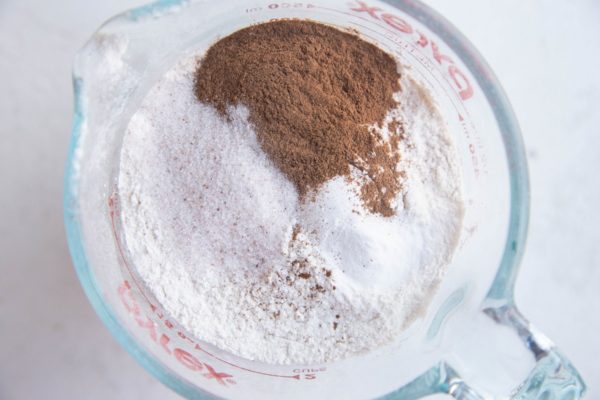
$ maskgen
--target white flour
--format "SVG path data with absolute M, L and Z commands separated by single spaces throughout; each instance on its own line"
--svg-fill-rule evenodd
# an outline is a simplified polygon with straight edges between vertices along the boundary
M 175 66 L 156 84 L 130 122 L 124 139 L 119 179 L 124 236 L 133 265 L 166 311 L 194 336 L 240 356 L 269 363 L 321 363 L 368 351 L 393 340 L 429 301 L 433 285 L 442 277 L 459 238 L 463 213 L 460 173 L 452 141 L 436 108 L 421 87 L 404 74 L 398 96 L 402 108 L 391 112 L 401 116 L 408 137 L 403 143 L 401 169 L 407 172 L 395 217 L 388 218 L 364 212 L 355 191 L 342 177 L 330 181 L 318 192 L 314 201 L 299 202 L 295 188 L 274 166 L 260 148 L 243 106 L 231 111 L 232 121 L 223 120 L 211 107 L 199 104 L 193 92 L 194 57 Z

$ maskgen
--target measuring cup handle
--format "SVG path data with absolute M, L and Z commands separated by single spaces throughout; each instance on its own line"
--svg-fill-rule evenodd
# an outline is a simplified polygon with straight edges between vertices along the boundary
M 569 361 L 557 350 L 555 345 L 543 334 L 536 329 L 518 310 L 513 303 L 494 307 L 483 308 L 483 312 L 490 317 L 497 323 L 508 327 L 515 331 L 521 340 L 534 356 L 536 362 L 534 367 L 523 382 L 515 388 L 509 396 L 500 397 L 484 392 L 469 385 L 449 363 L 442 361 L 403 387 L 387 395 L 384 399 L 417 399 L 440 393 L 447 394 L 459 400 L 484 400 L 494 398 L 508 398 L 513 400 L 564 399 L 577 400 L 582 398 L 586 391 L 586 386 L 579 374 Z

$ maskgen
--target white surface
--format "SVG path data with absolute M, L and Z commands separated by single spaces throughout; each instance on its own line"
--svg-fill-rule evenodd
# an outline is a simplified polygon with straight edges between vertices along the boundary
M 135 0 L 83 1 L 0 0 L 0 209 L 4 212 L 0 225 L 0 399 L 173 399 L 178 398 L 144 371 L 115 342 L 92 311 L 79 286 L 68 255 L 62 225 L 62 176 L 70 128 L 72 105 L 70 66 L 73 54 L 100 23 L 121 9 L 143 3 Z M 595 365 L 600 352 L 597 334 L 600 328 L 600 217 L 596 210 L 600 197 L 597 173 L 600 163 L 600 52 L 600 2 L 593 0 L 555 2 L 548 0 L 508 1 L 428 0 L 472 40 L 495 70 L 509 95 L 522 126 L 529 156 L 532 184 L 532 216 L 528 248 L 518 285 L 517 301 L 524 313 L 566 353 L 583 375 L 590 387 L 588 399 L 600 398 L 600 367 Z

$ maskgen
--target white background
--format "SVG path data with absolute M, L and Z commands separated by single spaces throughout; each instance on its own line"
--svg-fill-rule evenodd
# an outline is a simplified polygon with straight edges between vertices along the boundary
M 80 1 L 0 0 L 0 211 L 0 399 L 174 399 L 178 397 L 152 378 L 115 342 L 93 312 L 78 283 L 67 250 L 62 223 L 62 177 L 70 130 L 72 103 L 70 72 L 73 54 L 105 19 L 126 8 L 142 4 L 143 0 Z M 600 287 L 600 104 L 600 0 L 561 1 L 541 0 L 428 0 L 430 4 L 454 23 L 479 49 L 502 81 L 522 126 L 529 159 L 532 184 L 532 214 L 528 246 L 518 286 L 517 301 L 525 315 L 558 344 L 584 376 L 590 388 L 588 399 L 600 398 Z

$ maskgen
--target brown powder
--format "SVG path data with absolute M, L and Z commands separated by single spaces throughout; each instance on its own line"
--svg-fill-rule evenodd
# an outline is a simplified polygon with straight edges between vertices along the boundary
M 384 51 L 352 34 L 316 22 L 293 20 L 280 20 L 244 28 L 219 41 L 210 48 L 197 68 L 195 92 L 200 101 L 214 106 L 225 117 L 228 106 L 241 104 L 247 106 L 250 112 L 250 121 L 255 126 L 260 145 L 274 163 L 294 185 L 303 199 L 327 181 L 338 176 L 350 177 L 352 166 L 361 173 L 360 195 L 367 210 L 386 216 L 394 215 L 393 200 L 400 189 L 400 174 L 395 170 L 399 160 L 397 135 L 393 134 L 389 141 L 382 138 L 368 125 L 381 124 L 388 110 L 396 106 L 393 95 L 400 87 L 396 61 Z

